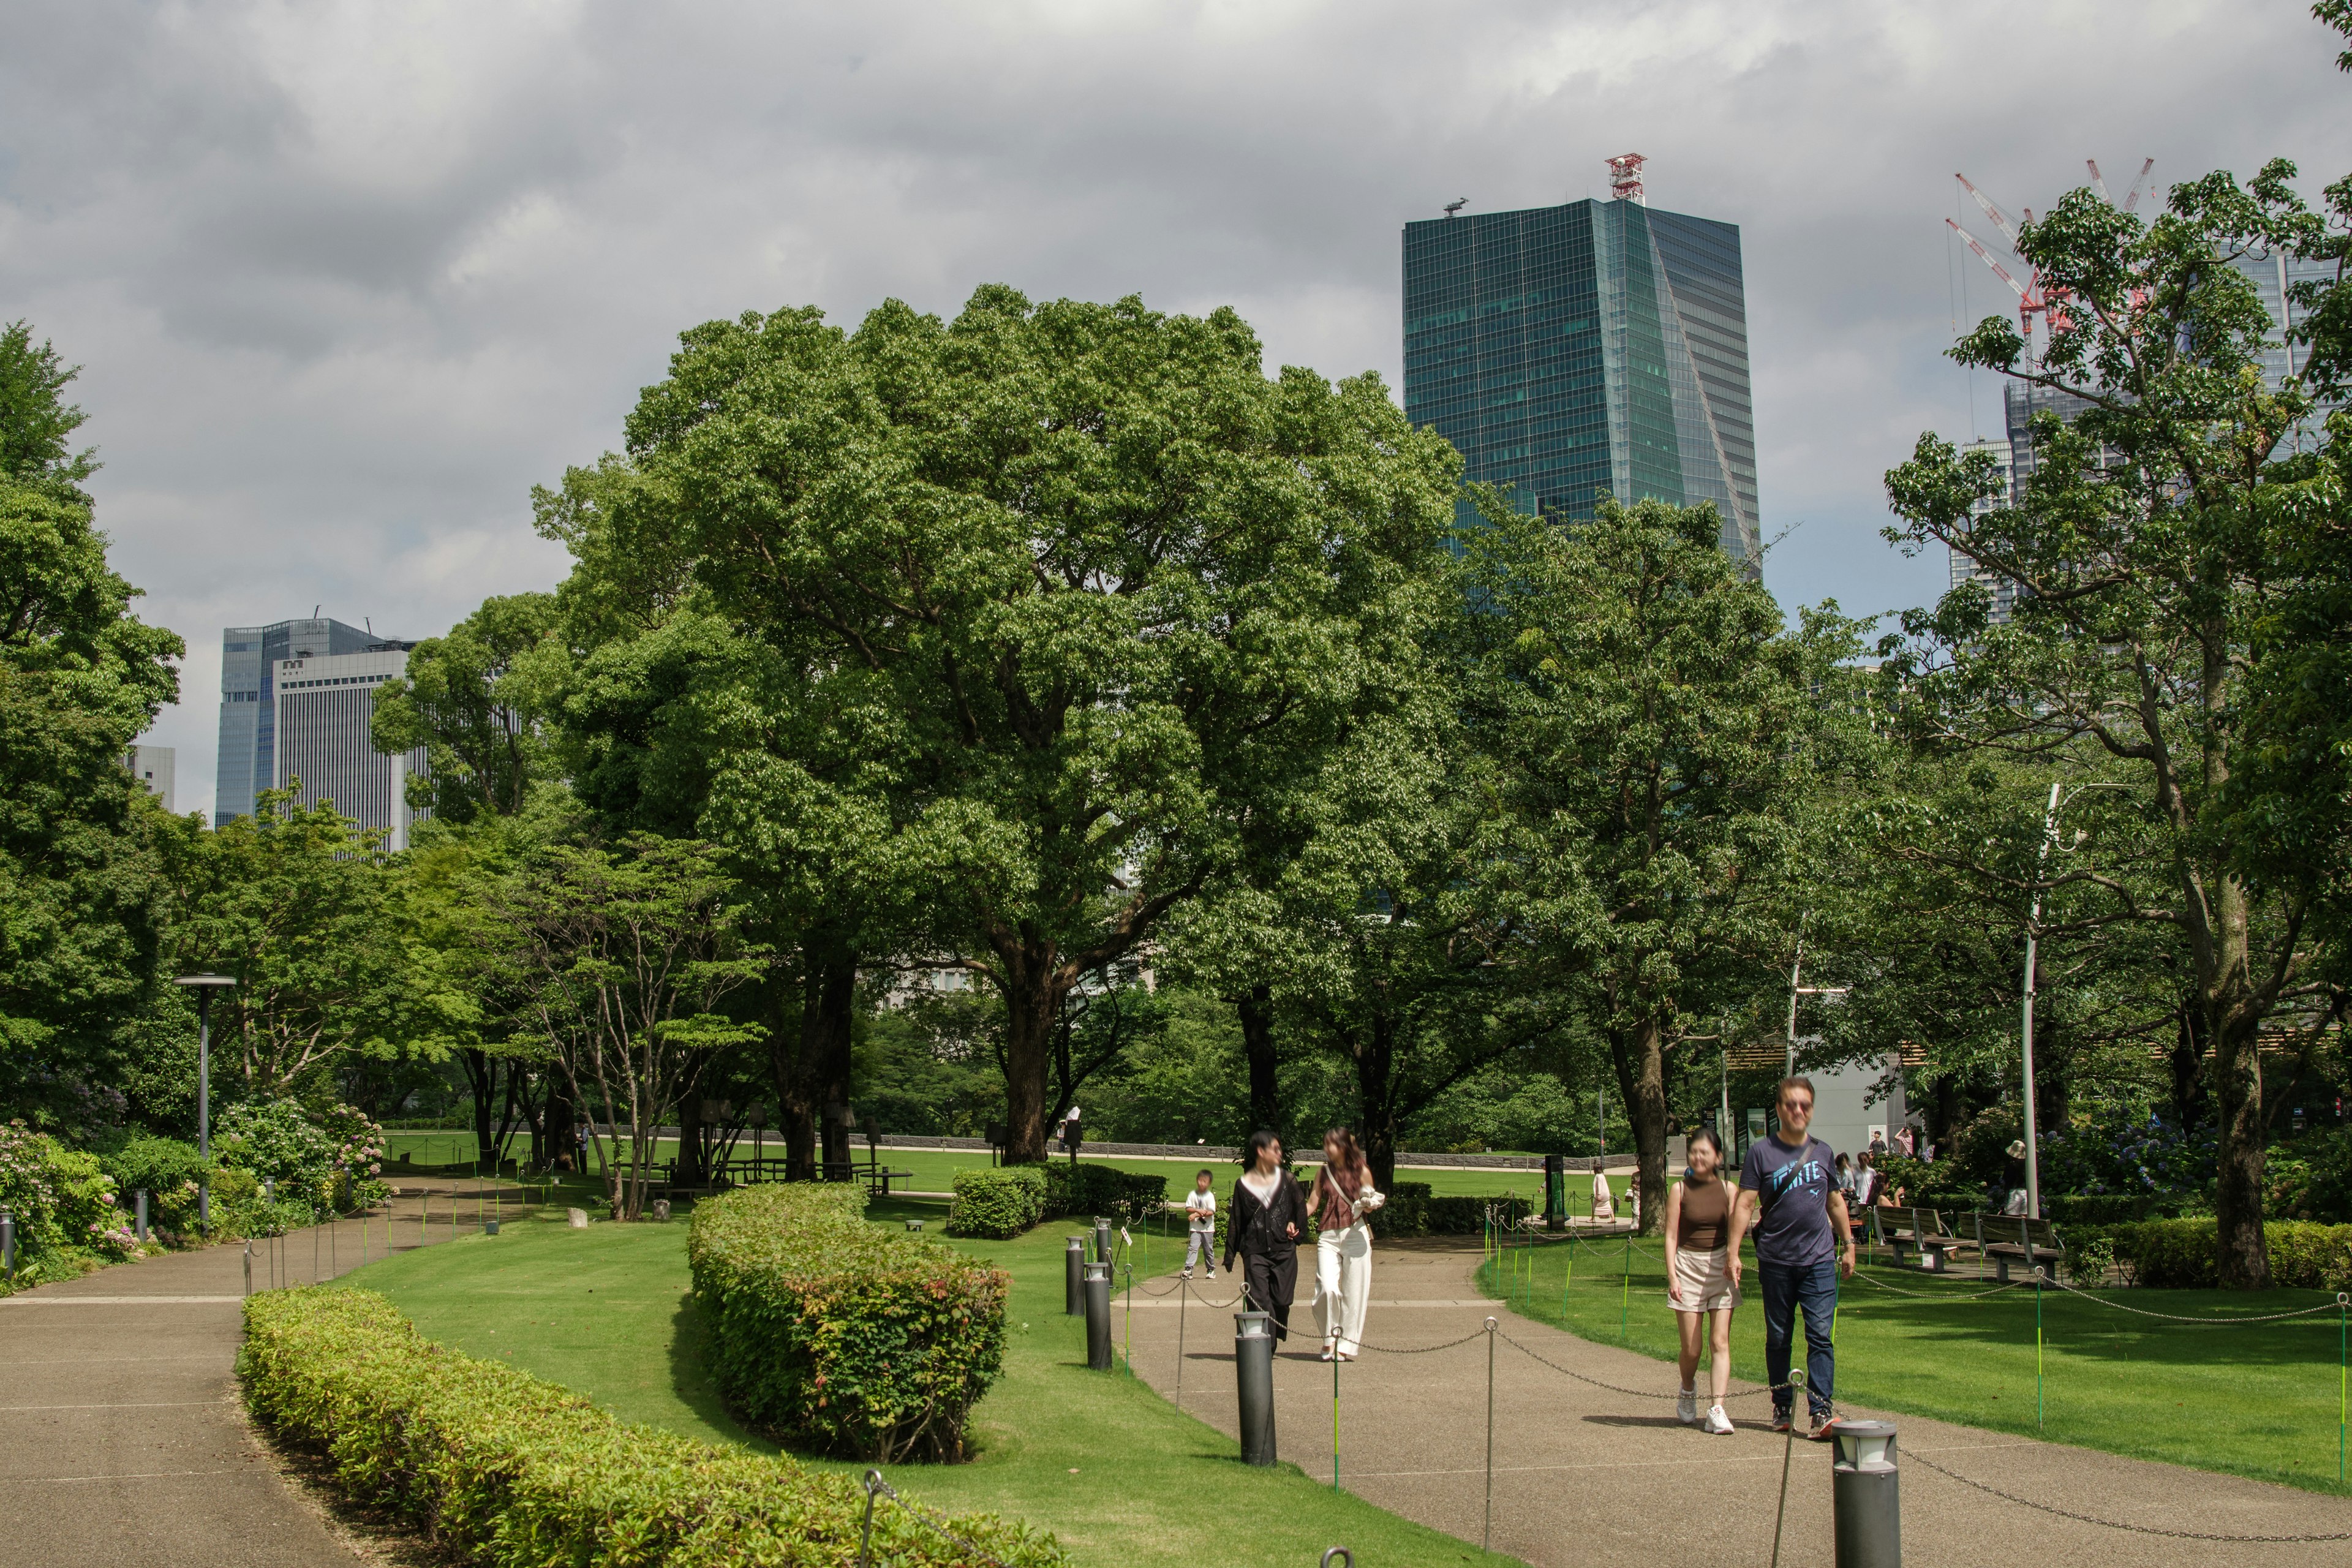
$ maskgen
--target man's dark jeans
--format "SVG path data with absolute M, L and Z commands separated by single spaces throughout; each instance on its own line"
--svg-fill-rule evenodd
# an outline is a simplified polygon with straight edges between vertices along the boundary
M 1817 1425 L 1831 1413 L 1834 1377 L 1832 1328 L 1837 1299 L 1838 1271 L 1834 1259 L 1810 1265 L 1780 1266 L 1759 1262 L 1758 1268 L 1765 1321 L 1767 1371 L 1774 1387 L 1773 1403 L 1776 1415 L 1791 1411 L 1794 1393 L 1787 1385 L 1797 1310 L 1802 1307 L 1807 1343 L 1807 1391 L 1809 1406 Z

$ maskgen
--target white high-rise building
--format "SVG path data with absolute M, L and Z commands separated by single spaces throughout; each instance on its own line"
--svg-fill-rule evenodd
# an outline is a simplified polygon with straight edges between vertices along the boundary
M 175 810 L 175 748 L 139 744 L 131 748 L 124 757 L 125 766 L 134 778 L 159 798 L 163 809 L 170 814 Z
M 385 830 L 387 849 L 406 848 L 413 823 L 429 814 L 406 805 L 407 777 L 426 772 L 424 750 L 391 755 L 376 752 L 370 738 L 376 691 L 385 680 L 404 674 L 408 645 L 383 644 L 363 652 L 277 660 L 273 672 L 275 734 L 273 788 L 295 790 L 295 798 L 307 806 L 327 800 L 361 827 Z
M 1992 595 L 1991 620 L 1996 626 L 2008 623 L 2018 595 L 2018 584 L 1980 565 L 1956 549 L 1949 553 L 1949 585 L 1954 589 L 1971 580 L 1984 586 Z M 1979 439 L 1963 444 L 1962 456 L 1983 450 L 1993 457 L 2001 478 L 1998 495 L 1977 501 L 1971 508 L 1972 516 L 1981 517 L 1999 507 L 2008 506 L 2013 501 L 2014 469 L 2011 444 L 2006 440 Z

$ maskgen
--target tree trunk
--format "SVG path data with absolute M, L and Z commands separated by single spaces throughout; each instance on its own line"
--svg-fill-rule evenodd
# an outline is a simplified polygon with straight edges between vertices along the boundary
M 1051 979 L 1051 952 L 1024 947 L 1004 969 L 1004 1001 L 1007 1009 L 1004 1059 L 1008 1132 L 1007 1159 L 1010 1163 L 1037 1163 L 1047 1158 L 1046 1093 L 1059 996 Z
M 2219 1136 L 2216 1205 L 2219 1279 L 2226 1289 L 2265 1289 L 2272 1284 L 2261 1208 L 2265 1154 L 2258 1060 L 2259 1011 L 2243 1003 L 2219 1009 L 2210 1027 L 2214 1044 L 2213 1078 Z
M 856 984 L 859 955 L 855 950 L 809 942 L 803 944 L 797 987 L 797 1016 L 785 1006 L 786 988 L 776 986 L 771 1017 L 769 1061 L 775 1101 L 775 1122 L 783 1144 L 788 1181 L 821 1179 L 824 1163 L 847 1160 L 847 1128 L 824 1125 L 825 1108 L 849 1104 Z
M 824 1111 L 821 1128 L 824 1161 L 831 1173 L 849 1163 L 852 1054 L 857 956 L 854 951 L 828 952 L 821 966 L 813 964 L 803 1019 L 814 1026 L 804 1035 L 803 1050 L 813 1080 L 811 1100 Z
M 1353 1040 L 1360 1102 L 1357 1136 L 1371 1172 L 1374 1186 L 1384 1193 L 1393 1188 L 1399 1121 L 1393 1079 L 1395 1043 L 1391 1022 L 1384 1014 L 1374 1013 L 1367 1030 Z M 1309 1154 L 1319 1159 L 1319 1150 Z
M 678 1184 L 698 1187 L 708 1184 L 704 1148 L 703 1118 L 698 1082 L 690 1076 L 684 1090 L 678 1095 L 677 1112 L 678 1132 L 677 1150 L 674 1169 Z
M 1286 1135 L 1278 1080 L 1278 1064 L 1273 1034 L 1273 1009 L 1270 985 L 1259 984 L 1233 998 L 1241 1027 L 1249 1079 L 1249 1112 L 1253 1130 L 1268 1130 Z
M 484 1049 L 463 1048 L 459 1054 L 473 1098 L 473 1130 L 477 1140 L 476 1170 L 478 1175 L 484 1161 L 495 1158 L 492 1099 L 497 1088 L 497 1058 Z
M 1667 1109 L 1663 1073 L 1663 1020 L 1654 1014 L 1640 1021 L 1633 1034 L 1627 1109 L 1637 1151 L 1640 1190 L 1640 1234 L 1654 1235 L 1661 1229 L 1665 1211 Z
M 2170 1081 L 2170 1100 L 2178 1126 L 2183 1132 L 2206 1121 L 2209 1110 L 2203 1061 L 2208 1045 L 2207 1016 L 2201 1005 L 2193 997 L 2185 999 L 2177 1010 L 2176 1037 L 2167 1058 Z

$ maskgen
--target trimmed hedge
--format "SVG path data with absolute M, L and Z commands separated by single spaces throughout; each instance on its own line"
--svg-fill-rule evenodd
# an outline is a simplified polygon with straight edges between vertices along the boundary
M 952 1180 L 953 1196 L 945 1225 L 947 1235 L 1006 1240 L 1020 1236 L 1045 1217 L 1047 1192 L 1046 1177 L 1034 1166 L 964 1169 L 956 1173 Z
M 2117 1252 L 2130 1260 L 2137 1286 L 2185 1289 L 2218 1288 L 2218 1223 L 2212 1218 L 2149 1221 L 2115 1227 L 2112 1233 Z M 2339 1291 L 2352 1289 L 2352 1226 L 2329 1226 L 2296 1221 L 2266 1222 L 2264 1231 L 2273 1283 L 2283 1287 Z
M 1139 1226 L 1160 1213 L 1167 1203 L 1167 1176 L 1130 1173 L 1105 1164 L 1072 1164 L 1066 1161 L 1030 1168 L 1042 1171 L 1045 1183 L 1045 1218 L 1103 1215 L 1128 1226 Z
M 1009 1275 L 935 1239 L 866 1224 L 863 1189 L 845 1184 L 776 1184 L 751 1186 L 700 1203 L 694 1211 L 687 1246 L 696 1292 L 711 1316 L 711 1373 L 729 1405 L 755 1426 L 833 1452 L 872 1461 L 961 1458 L 966 1416 L 1002 1369 Z
M 288 1441 L 324 1456 L 339 1487 L 361 1500 L 390 1510 L 492 1568 L 610 1568 L 656 1563 L 677 1568 L 757 1563 L 784 1568 L 841 1568 L 856 1558 L 866 1499 L 854 1479 L 624 1423 L 572 1393 L 511 1368 L 467 1356 L 424 1339 L 387 1300 L 371 1291 L 310 1287 L 257 1294 L 245 1300 L 246 1339 L 237 1365 L 247 1404 L 256 1419 Z M 876 1560 L 933 1568 L 969 1563 L 969 1555 L 902 1510 L 885 1507 L 874 1515 Z M 1067 1561 L 1053 1539 L 992 1517 L 950 1520 L 950 1526 L 1013 1568 L 1052 1568 Z

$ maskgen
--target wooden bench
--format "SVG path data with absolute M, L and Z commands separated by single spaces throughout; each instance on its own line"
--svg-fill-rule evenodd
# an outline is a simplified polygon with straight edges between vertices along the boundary
M 2042 1268 L 2046 1261 L 2054 1278 L 2056 1265 L 2063 1258 L 2063 1243 L 2055 1226 L 2050 1221 L 1979 1212 L 1971 1215 L 1978 1246 L 1982 1256 L 1995 1263 L 1999 1281 L 2009 1282 L 2011 1263 L 2023 1263 L 2031 1270 Z
M 1905 1266 L 1905 1247 L 1915 1247 L 1920 1255 L 1919 1270 L 1927 1272 L 1947 1272 L 1949 1252 L 1968 1243 L 1952 1234 L 1937 1210 L 1911 1207 L 1874 1207 L 1870 1213 L 1882 1238 L 1892 1247 L 1897 1267 Z

